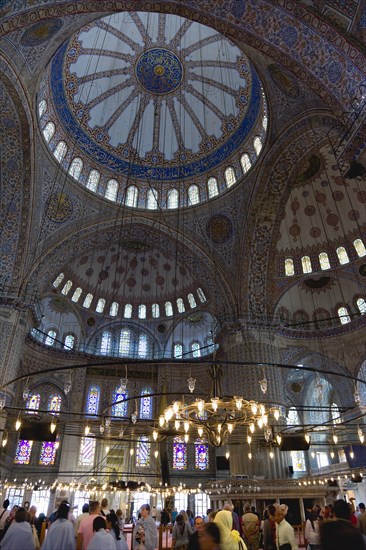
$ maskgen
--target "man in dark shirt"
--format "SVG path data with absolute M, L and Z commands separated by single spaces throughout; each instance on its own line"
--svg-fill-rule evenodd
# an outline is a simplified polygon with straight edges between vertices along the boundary
M 196 516 L 194 521 L 194 525 L 195 531 L 191 537 L 190 538 L 187 550 L 200 550 L 201 546 L 200 548 L 199 534 L 202 529 L 204 524 L 204 519 L 200 516 Z

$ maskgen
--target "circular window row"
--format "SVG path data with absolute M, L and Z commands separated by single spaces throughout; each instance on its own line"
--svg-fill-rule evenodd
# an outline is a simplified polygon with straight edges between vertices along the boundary
M 44 138 L 55 158 L 68 173 L 71 177 L 94 193 L 110 201 L 130 207 L 150 210 L 165 209 L 175 209 L 182 206 L 193 206 L 216 197 L 236 184 L 242 176 L 248 173 L 261 153 L 268 124 L 268 117 L 264 113 L 261 124 L 261 132 L 253 137 L 252 148 L 251 152 L 243 152 L 240 156 L 240 174 L 233 166 L 229 166 L 224 170 L 222 181 L 219 181 L 217 177 L 209 177 L 203 187 L 196 184 L 189 185 L 187 189 L 183 192 L 173 186 L 163 194 L 153 187 L 146 189 L 141 189 L 136 185 L 129 185 L 124 188 L 116 179 L 104 177 L 97 169 L 86 168 L 83 159 L 78 156 L 73 156 L 66 142 L 56 138 L 56 125 L 52 120 L 48 120 L 43 127 L 42 131 Z M 43 99 L 39 102 L 38 109 L 40 120 L 44 116 L 47 110 L 47 101 Z
M 205 303 L 207 299 L 202 289 L 199 286 L 196 290 L 197 299 L 193 293 L 188 293 L 186 301 L 182 298 L 176 298 L 174 307 L 172 301 L 165 301 L 163 305 L 156 303 L 151 304 L 151 308 L 149 312 L 147 304 L 139 304 L 135 310 L 132 304 L 124 304 L 123 317 L 130 320 L 136 312 L 139 319 L 145 319 L 149 317 L 156 318 L 163 316 L 172 317 L 175 313 L 175 308 L 178 313 L 185 313 L 188 308 L 193 309 L 197 307 L 198 303 Z M 76 287 L 72 294 L 71 293 L 73 283 L 70 279 L 64 282 L 65 274 L 61 272 L 56 278 L 53 283 L 53 288 L 58 288 L 63 283 L 61 290 L 61 294 L 65 296 L 71 295 L 71 301 L 75 303 L 82 302 L 82 306 L 87 309 L 91 309 L 93 303 L 95 312 L 100 313 L 104 313 L 108 310 L 111 317 L 116 317 L 120 309 L 120 305 L 116 300 L 108 304 L 104 298 L 94 299 L 93 293 L 85 293 L 81 287 Z

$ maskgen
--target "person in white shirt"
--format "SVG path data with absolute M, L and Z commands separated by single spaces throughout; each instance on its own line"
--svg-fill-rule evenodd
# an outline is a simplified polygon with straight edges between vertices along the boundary
M 157 528 L 156 523 L 150 515 L 150 504 L 143 504 L 140 509 L 141 517 L 136 523 L 133 534 L 133 548 L 141 548 L 141 546 L 146 550 L 155 550 L 157 546 L 158 542 Z
M 319 521 L 317 513 L 314 509 L 310 513 L 309 518 L 306 522 L 305 529 L 305 543 L 307 547 L 309 545 L 311 550 L 321 550 L 320 539 L 319 525 Z
M 298 546 L 295 539 L 294 529 L 285 519 L 286 512 L 286 508 L 281 507 L 280 505 L 276 505 L 276 510 L 274 515 L 274 519 L 276 523 L 276 536 L 277 550 L 298 550 Z
M 87 546 L 87 550 L 116 550 L 116 546 L 115 541 L 110 533 L 106 532 L 106 519 L 102 516 L 97 516 L 93 522 L 93 530 L 95 534 Z

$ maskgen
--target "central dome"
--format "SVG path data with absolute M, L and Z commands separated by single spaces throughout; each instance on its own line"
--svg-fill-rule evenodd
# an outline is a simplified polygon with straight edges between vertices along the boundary
M 82 184 L 109 199 L 131 206 L 154 208 L 154 201 L 149 201 L 147 195 L 152 192 L 157 207 L 169 208 L 194 204 L 214 197 L 233 185 L 254 165 L 265 139 L 267 124 L 266 103 L 261 83 L 253 66 L 240 49 L 213 29 L 177 16 L 139 12 L 113 14 L 85 26 L 58 50 L 41 84 L 41 126 L 49 146 L 63 166 Z M 136 195 L 132 201 L 126 199 L 128 185 L 136 187 Z M 168 192 L 173 188 L 180 197 L 169 205 Z M 90 185 L 88 178 L 92 171 L 99 174 L 97 185 Z M 50 135 L 45 129 L 50 121 L 57 130 Z M 115 180 L 113 193 L 107 192 L 108 181 Z M 75 156 L 78 160 L 78 170 L 69 169 Z M 60 140 L 64 143 L 62 153 L 56 150 Z M 187 193 L 193 185 L 195 192 Z

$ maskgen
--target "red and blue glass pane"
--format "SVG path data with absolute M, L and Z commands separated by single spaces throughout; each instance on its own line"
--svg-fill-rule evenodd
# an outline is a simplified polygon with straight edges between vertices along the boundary
M 61 406 L 61 396 L 59 395 L 51 395 L 49 399 L 48 406 L 48 410 L 52 412 L 56 413 L 60 412 Z
M 173 469 L 182 470 L 187 468 L 187 445 L 179 438 L 175 438 L 173 445 Z
M 117 387 L 113 393 L 113 403 L 120 401 L 120 402 L 112 406 L 112 416 L 117 417 L 123 417 L 127 416 L 127 407 L 128 405 L 126 400 L 128 395 L 127 391 L 124 392 L 120 391 L 120 387 Z
M 43 442 L 41 451 L 40 455 L 39 464 L 42 465 L 48 466 L 49 465 L 54 465 L 55 461 L 56 451 L 56 443 L 54 442 Z
M 95 415 L 98 414 L 99 405 L 100 393 L 100 388 L 97 386 L 91 386 L 88 393 L 86 409 L 87 414 L 91 415 Z
M 195 446 L 195 468 L 201 470 L 205 470 L 209 468 L 209 449 L 207 444 L 200 443 L 196 443 Z
M 141 393 L 140 406 L 140 418 L 143 419 L 151 419 L 151 413 L 152 415 L 151 406 L 151 402 L 152 400 L 149 394 L 153 391 L 149 388 L 144 388 Z
M 150 461 L 151 445 L 148 441 L 147 438 L 142 438 L 138 441 L 137 445 L 136 462 L 136 466 L 141 467 L 146 467 L 150 466 Z
M 39 408 L 40 404 L 40 395 L 38 394 L 32 394 L 28 399 L 26 406 L 28 414 L 35 414 L 35 410 L 36 412 Z
M 18 443 L 15 455 L 14 463 L 17 464 L 27 465 L 30 463 L 30 459 L 33 442 L 34 441 L 26 440 L 19 440 Z

